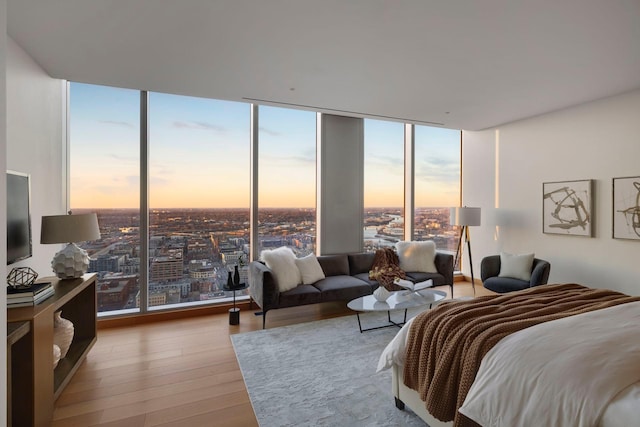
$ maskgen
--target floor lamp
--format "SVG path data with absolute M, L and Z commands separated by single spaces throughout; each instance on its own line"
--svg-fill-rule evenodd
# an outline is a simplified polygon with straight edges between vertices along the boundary
M 461 247 L 463 235 L 467 244 L 468 254 L 471 274 L 472 288 L 475 297 L 475 285 L 473 269 L 469 231 L 468 226 L 479 226 L 481 221 L 481 209 L 477 207 L 455 207 L 450 209 L 450 224 L 453 225 L 462 227 L 457 247 L 454 265 L 457 265 L 459 257 L 461 254 Z

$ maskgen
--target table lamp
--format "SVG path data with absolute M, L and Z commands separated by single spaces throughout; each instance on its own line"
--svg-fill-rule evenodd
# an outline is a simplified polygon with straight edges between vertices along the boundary
M 454 267 L 458 262 L 459 256 L 461 252 L 461 246 L 463 235 L 464 235 L 467 244 L 470 266 L 472 287 L 475 296 L 475 287 L 471 251 L 470 240 L 468 226 L 479 226 L 481 222 L 481 208 L 477 207 L 468 207 L 455 207 L 450 209 L 450 225 L 462 226 L 455 258 Z
M 56 253 L 52 261 L 52 268 L 58 278 L 63 279 L 79 278 L 87 271 L 89 264 L 89 257 L 86 251 L 74 243 L 100 239 L 100 233 L 96 213 L 72 215 L 70 211 L 68 215 L 42 216 L 40 244 L 69 243 L 62 250 Z

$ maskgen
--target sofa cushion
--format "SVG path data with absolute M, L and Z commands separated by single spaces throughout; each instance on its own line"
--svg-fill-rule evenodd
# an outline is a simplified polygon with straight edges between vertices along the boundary
M 282 308 L 322 302 L 321 292 L 312 285 L 300 285 L 290 290 L 279 294 L 279 302 L 278 306 Z
M 260 259 L 265 262 L 266 266 L 273 272 L 278 289 L 281 293 L 294 288 L 301 283 L 301 279 L 299 270 L 295 263 L 296 258 L 292 250 L 287 247 L 282 247 L 271 250 L 263 250 L 260 255 Z
M 436 273 L 412 272 L 406 272 L 407 278 L 415 283 L 418 283 L 429 279 L 433 279 L 433 286 L 438 286 L 447 284 L 445 278 L 442 274 Z
M 339 255 L 322 255 L 317 257 L 320 264 L 325 275 L 326 276 L 349 275 L 349 267 L 348 258 L 346 254 Z
M 314 253 L 309 255 L 301 258 L 295 258 L 295 263 L 299 270 L 303 284 L 312 284 L 326 277 Z
M 340 275 L 336 276 L 328 276 L 312 285 L 317 288 L 322 294 L 322 301 L 350 300 L 365 295 L 371 294 L 372 290 L 371 286 L 368 283 L 354 277 L 347 275 Z
M 349 270 L 349 274 L 354 276 L 363 273 L 368 273 L 371 269 L 375 255 L 375 252 L 371 252 L 367 253 L 348 254 Z
M 396 243 L 396 248 L 400 262 L 400 268 L 405 271 L 432 273 L 437 273 L 437 270 L 434 261 L 436 254 L 436 247 L 434 241 L 401 241 Z
M 353 277 L 355 277 L 368 283 L 372 288 L 372 290 L 376 290 L 379 285 L 378 281 L 370 279 L 369 277 L 369 273 L 365 273 L 361 273 L 353 275 Z

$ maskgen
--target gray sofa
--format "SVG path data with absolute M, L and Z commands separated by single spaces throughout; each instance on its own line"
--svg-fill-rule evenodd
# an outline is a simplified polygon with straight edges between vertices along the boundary
M 279 292 L 272 272 L 265 264 L 259 261 L 252 261 L 249 266 L 250 295 L 262 310 L 263 324 L 265 329 L 267 311 L 275 309 L 331 301 L 349 301 L 358 297 L 370 294 L 378 287 L 378 282 L 369 279 L 369 271 L 372 266 L 375 253 L 354 253 L 352 254 L 328 255 L 317 256 L 319 263 L 326 277 L 312 284 L 299 285 L 295 288 L 285 292 Z M 453 295 L 453 255 L 436 252 L 435 265 L 438 273 L 406 272 L 407 278 L 414 282 L 418 282 L 432 278 L 434 286 L 449 285 Z

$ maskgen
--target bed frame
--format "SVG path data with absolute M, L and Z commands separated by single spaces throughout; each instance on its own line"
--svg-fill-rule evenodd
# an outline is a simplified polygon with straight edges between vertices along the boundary
M 395 398 L 395 404 L 398 409 L 403 410 L 407 406 L 431 427 L 453 427 L 453 422 L 444 422 L 436 419 L 425 409 L 425 404 L 421 399 L 419 393 L 403 384 L 403 367 L 395 364 L 392 364 L 392 391 Z

